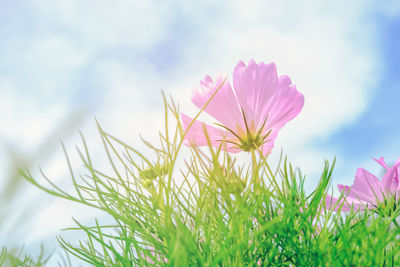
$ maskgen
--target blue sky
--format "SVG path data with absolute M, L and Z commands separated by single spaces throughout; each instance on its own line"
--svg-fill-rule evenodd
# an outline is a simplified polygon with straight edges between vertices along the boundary
M 342 158 L 341 161 L 350 161 L 346 165 L 349 169 L 352 164 L 362 164 L 366 159 L 377 158 L 384 156 L 389 162 L 393 162 L 400 157 L 399 153 L 400 137 L 399 139 L 400 126 L 398 118 L 400 114 L 400 107 L 399 103 L 400 95 L 400 16 L 388 17 L 376 14 L 377 25 L 379 29 L 377 39 L 377 49 L 382 61 L 382 71 L 370 97 L 368 104 L 368 108 L 352 123 L 340 128 L 326 139 L 320 141 L 322 146 L 336 146 Z M 346 172 L 340 170 L 337 172 Z
M 276 143 L 277 156 L 280 147 L 310 178 L 311 185 L 317 180 L 325 158 L 331 159 L 336 155 L 338 159 L 334 183 L 351 184 L 357 166 L 377 169 L 371 158 L 383 156 L 394 162 L 400 155 L 397 149 L 400 145 L 398 116 L 400 112 L 400 53 L 399 49 L 400 5 L 393 0 L 377 5 L 367 1 L 340 2 L 306 1 L 294 3 L 290 1 L 203 1 L 199 3 L 176 0 L 168 2 L 150 1 L 99 1 L 80 0 L 43 2 L 38 0 L 28 1 L 7 1 L 0 6 L 0 145 L 1 173 L 7 175 L 10 150 L 32 158 L 32 168 L 40 165 L 53 177 L 66 177 L 65 161 L 57 142 L 62 138 L 70 148 L 79 143 L 77 132 L 82 129 L 97 155 L 102 153 L 98 147 L 95 125 L 92 118 L 96 117 L 107 130 L 140 148 L 139 133 L 155 141 L 162 122 L 161 89 L 172 94 L 188 114 L 197 111 L 189 101 L 191 92 L 204 74 L 231 73 L 238 60 L 276 61 L 279 74 L 288 74 L 305 96 L 305 106 L 300 116 L 281 131 Z M 54 240 L 54 231 L 72 224 L 71 216 L 89 219 L 94 214 L 44 196 L 40 192 L 27 188 L 26 201 L 35 196 L 37 206 L 50 204 L 48 209 L 33 218 L 28 243 L 36 244 L 45 237 Z M 80 123 L 71 123 L 68 134 L 54 131 L 65 124 L 71 113 L 81 114 L 84 118 Z M 43 158 L 35 156 L 45 143 L 55 144 Z

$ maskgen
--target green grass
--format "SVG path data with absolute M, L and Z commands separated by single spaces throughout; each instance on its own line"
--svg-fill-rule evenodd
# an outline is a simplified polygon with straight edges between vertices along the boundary
M 49 259 L 50 259 L 51 255 L 45 255 L 44 249 L 42 246 L 40 252 L 39 256 L 33 257 L 23 252 L 23 248 L 19 249 L 20 250 L 14 249 L 9 250 L 5 247 L 3 247 L 0 252 L 0 266 L 9 267 L 9 266 L 16 267 L 23 267 L 27 266 L 32 267 L 38 267 L 45 266 L 45 265 Z
M 395 209 L 390 213 L 381 214 L 377 211 L 353 212 L 335 212 L 325 209 L 325 197 L 328 192 L 335 162 L 326 161 L 319 182 L 310 194 L 304 190 L 305 177 L 283 157 L 277 166 L 270 166 L 267 159 L 254 150 L 248 154 L 248 163 L 241 163 L 232 155 L 211 147 L 205 149 L 182 147 L 184 133 L 179 118 L 180 110 L 172 99 L 168 102 L 164 96 L 165 112 L 165 129 L 160 134 L 159 145 L 154 145 L 144 141 L 153 152 L 153 157 L 148 158 L 138 151 L 105 131 L 98 125 L 99 132 L 112 173 L 104 173 L 98 166 L 94 166 L 85 140 L 82 135 L 83 148 L 77 150 L 86 170 L 77 176 L 66 155 L 75 192 L 66 192 L 44 176 L 49 185 L 45 185 L 28 172 L 24 172 L 25 178 L 36 186 L 53 195 L 99 209 L 114 221 L 106 225 L 97 220 L 91 225 L 84 225 L 76 221 L 76 227 L 67 230 L 80 230 L 86 238 L 78 242 L 71 242 L 59 236 L 59 242 L 68 254 L 94 266 L 317 266 L 400 266 L 400 229 L 394 221 L 399 217 L 400 209 Z M 182 159 L 181 149 L 190 150 L 191 156 Z

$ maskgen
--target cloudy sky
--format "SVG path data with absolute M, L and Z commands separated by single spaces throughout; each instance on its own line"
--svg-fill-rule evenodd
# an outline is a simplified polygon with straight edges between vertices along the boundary
M 6 179 L 12 171 L 10 167 L 14 161 L 24 161 L 32 170 L 42 166 L 50 177 L 67 177 L 67 171 L 59 141 L 63 140 L 71 151 L 79 141 L 78 131 L 82 130 L 94 152 L 100 151 L 94 117 L 110 132 L 137 147 L 141 147 L 139 133 L 151 140 L 155 139 L 157 132 L 162 126 L 162 108 L 161 89 L 173 96 L 189 115 L 197 112 L 190 102 L 190 94 L 205 74 L 227 73 L 231 79 L 233 69 L 239 60 L 247 61 L 253 57 L 256 61 L 276 62 L 279 74 L 288 74 L 305 97 L 305 105 L 301 114 L 281 131 L 276 143 L 275 155 L 279 155 L 280 147 L 306 175 L 310 184 L 317 181 L 325 159 L 338 158 L 333 183 L 351 184 L 357 167 L 363 166 L 376 172 L 380 170 L 370 159 L 384 155 L 390 163 L 400 157 L 400 122 L 400 48 L 400 5 L 393 0 L 376 6 L 373 1 L 269 1 L 202 1 L 198 3 L 188 1 L 90 0 L 50 1 L 31 0 L 27 1 L 2 1 L 0 6 L 0 173 L 4 178 L 0 185 L 6 186 Z M 25 231 L 27 245 L 54 238 L 54 231 L 72 224 L 71 216 L 78 217 L 79 208 L 42 195 L 39 191 L 26 186 L 23 198 L 39 207 L 50 207 L 43 211 L 33 212 Z M 0 246 L 2 241 L 18 243 L 10 232 L 14 223 L 10 223 L 0 231 Z M 15 214 L 24 205 L 15 204 Z M 84 212 L 89 217 L 96 213 Z

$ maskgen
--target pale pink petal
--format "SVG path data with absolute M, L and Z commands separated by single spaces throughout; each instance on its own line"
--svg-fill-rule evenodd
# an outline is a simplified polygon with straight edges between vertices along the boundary
M 374 205 L 376 205 L 377 201 L 375 197 L 373 197 L 370 195 L 363 192 L 358 191 L 351 187 L 346 185 L 338 184 L 338 188 L 341 193 L 345 196 L 350 198 L 355 199 L 359 201 L 362 201 L 370 203 Z
M 276 93 L 278 86 L 278 79 L 276 71 L 276 67 L 274 63 L 266 64 L 262 62 L 258 64 L 253 60 L 250 60 L 247 66 L 241 61 L 237 65 L 234 70 L 233 77 L 233 83 L 235 92 L 239 103 L 245 114 L 249 124 L 253 123 L 255 126 L 259 126 L 264 120 L 266 118 L 261 116 L 261 112 L 266 104 L 269 102 Z
M 399 185 L 399 170 L 398 168 L 400 164 L 400 162 L 397 162 L 397 164 L 393 165 L 385 174 L 382 179 L 382 184 L 386 193 L 389 194 L 394 195 L 398 189 Z
M 231 140 L 235 137 L 230 133 L 226 131 L 216 128 L 200 121 L 196 120 L 192 124 L 185 137 L 184 144 L 188 146 L 194 145 L 197 146 L 207 146 L 208 144 L 207 135 L 211 144 L 211 145 L 215 147 L 219 147 L 223 139 L 224 140 Z M 240 150 L 233 145 L 225 142 L 222 146 L 222 150 L 228 151 L 234 153 L 240 152 Z M 182 123 L 185 130 L 189 127 L 193 119 L 181 112 Z
M 209 102 L 204 111 L 213 117 L 226 127 L 227 127 L 233 131 L 237 131 L 238 129 L 244 127 L 243 121 L 243 117 L 238 105 L 236 98 L 229 82 L 230 81 L 225 80 L 226 76 L 224 75 L 218 75 L 215 81 L 209 76 L 205 76 L 204 80 L 200 82 L 201 86 L 194 91 L 192 97 L 192 101 L 200 110 L 206 104 L 217 89 L 221 87 L 210 102 Z
M 189 143 L 194 144 L 198 146 L 203 146 L 208 144 L 207 138 L 204 131 L 206 131 L 211 143 L 216 144 L 221 142 L 217 140 L 222 140 L 226 134 L 225 131 L 216 128 L 200 121 L 196 120 L 191 126 L 185 137 L 185 144 L 189 146 Z M 183 125 L 185 130 L 189 127 L 193 119 L 183 113 L 181 115 Z
M 377 200 L 382 202 L 383 198 L 383 193 L 384 193 L 382 185 L 378 178 L 374 175 L 362 168 L 358 168 L 356 173 L 354 182 L 352 186 L 351 185 L 351 190 L 357 193 L 359 197 L 371 203 L 376 203 Z
M 279 89 L 280 87 L 282 91 L 285 88 L 289 88 L 292 84 L 292 82 L 289 76 L 285 75 L 281 75 L 279 78 Z
M 249 124 L 254 121 L 255 117 L 254 111 L 254 107 L 251 102 L 253 102 L 255 98 L 255 79 L 254 79 L 256 71 L 256 64 L 252 59 L 247 66 L 241 61 L 237 64 L 234 70 L 233 75 L 233 85 L 240 107 L 244 111 L 247 120 Z
M 263 114 L 261 113 L 264 107 L 272 98 L 277 92 L 277 90 L 279 87 L 279 80 L 277 74 L 276 67 L 274 63 L 267 64 L 260 62 L 257 66 L 254 81 L 255 98 L 250 100 L 254 101 L 251 103 L 254 108 L 254 112 L 256 117 L 255 120 L 256 124 L 259 124 L 263 122 Z
M 346 185 L 340 184 L 337 185 L 337 186 L 340 193 L 347 197 L 349 197 L 361 200 L 360 196 L 357 193 L 357 196 L 354 192 L 354 190 L 351 190 L 351 187 Z M 368 198 L 369 200 L 369 197 Z
M 397 188 L 395 188 L 397 198 L 395 199 L 400 199 L 400 181 L 397 181 Z M 398 159 L 395 163 L 394 165 L 398 167 L 397 168 L 398 174 L 400 174 L 400 159 Z
M 348 211 L 355 210 L 353 211 L 360 210 L 364 210 L 368 207 L 368 203 L 349 197 L 336 198 L 329 195 L 326 195 L 325 201 L 325 205 L 327 209 L 332 209 L 336 211 L 340 210 L 341 211 Z
M 286 88 L 282 88 L 274 97 L 273 101 L 266 105 L 263 111 L 266 117 L 268 115 L 267 123 L 268 129 L 273 129 L 278 130 L 282 128 L 287 122 L 291 120 L 299 114 L 303 107 L 304 103 L 304 96 L 298 92 L 294 85 Z
M 233 85 L 239 105 L 244 110 L 246 114 L 249 110 L 249 106 L 247 102 L 248 99 L 250 95 L 254 93 L 252 89 L 247 87 L 247 81 L 246 79 L 248 75 L 246 73 L 246 64 L 242 61 L 240 61 L 234 69 L 233 74 Z
M 284 106 L 278 104 L 284 97 L 281 96 L 284 94 L 290 92 L 290 88 L 292 84 L 291 80 L 290 79 L 287 75 L 283 75 L 278 78 L 278 85 L 276 89 L 275 88 L 275 93 L 268 102 L 265 103 L 262 110 L 261 111 L 262 116 L 270 116 L 270 112 L 273 108 L 277 106 L 278 108 Z
M 384 157 L 380 157 L 379 159 L 373 159 L 384 168 L 387 170 L 389 170 L 389 168 L 385 162 L 384 159 Z

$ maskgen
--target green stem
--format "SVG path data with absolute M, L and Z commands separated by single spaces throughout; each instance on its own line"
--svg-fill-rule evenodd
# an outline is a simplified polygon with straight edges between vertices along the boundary
M 258 162 L 256 156 L 255 150 L 251 150 L 252 162 L 252 179 L 254 183 L 254 187 L 255 186 L 259 187 L 260 185 L 259 168 Z
M 170 163 L 170 166 L 168 174 L 168 180 L 167 185 L 166 192 L 168 195 L 171 189 L 172 175 L 179 152 L 184 140 L 186 135 L 189 131 L 192 126 L 200 115 L 219 91 L 221 89 L 227 78 L 226 76 L 225 78 L 220 85 L 216 89 L 207 101 L 196 115 L 189 124 L 187 128 L 185 130 L 183 134 L 179 143 L 174 151 L 174 154 Z M 167 205 L 169 205 L 169 198 L 167 198 Z M 179 120 L 179 117 L 176 118 Z

